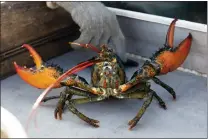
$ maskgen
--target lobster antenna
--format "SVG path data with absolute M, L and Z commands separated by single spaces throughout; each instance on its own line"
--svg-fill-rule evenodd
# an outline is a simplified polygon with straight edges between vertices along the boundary
M 100 50 L 94 46 L 90 44 L 84 44 L 72 42 L 69 42 L 69 44 L 77 45 L 85 48 L 89 48 L 94 51 L 98 53 L 100 53 Z

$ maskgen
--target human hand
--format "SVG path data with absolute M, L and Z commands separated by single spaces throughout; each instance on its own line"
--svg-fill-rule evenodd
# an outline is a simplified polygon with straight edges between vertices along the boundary
M 89 43 L 97 47 L 103 44 L 106 44 L 113 49 L 114 49 L 115 53 L 120 57 L 123 62 L 126 62 L 126 55 L 125 38 L 121 30 L 119 25 L 115 14 L 107 9 L 102 3 L 98 2 L 60 2 L 56 1 L 58 2 L 46 2 L 47 6 L 52 9 L 54 9 L 60 7 L 64 8 L 66 11 L 70 13 L 74 22 L 78 24 L 79 25 L 81 34 L 79 38 L 73 42 L 88 44 L 86 43 Z M 76 45 L 72 45 L 72 48 L 76 49 L 80 48 L 82 48 Z

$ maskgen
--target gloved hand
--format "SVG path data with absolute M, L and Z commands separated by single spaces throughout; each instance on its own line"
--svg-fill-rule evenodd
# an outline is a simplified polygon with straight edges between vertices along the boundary
M 90 43 L 95 46 L 99 46 L 103 44 L 106 44 L 114 50 L 124 63 L 126 60 L 125 52 L 126 54 L 125 40 L 124 36 L 117 21 L 116 15 L 112 12 L 107 9 L 102 3 L 98 2 L 60 2 L 56 1 L 58 2 L 46 2 L 47 6 L 52 9 L 54 9 L 60 7 L 64 8 L 66 11 L 70 13 L 74 22 L 78 24 L 79 25 L 81 34 L 79 38 L 73 42 L 84 43 Z M 72 45 L 72 48 L 76 49 L 81 47 L 76 45 Z

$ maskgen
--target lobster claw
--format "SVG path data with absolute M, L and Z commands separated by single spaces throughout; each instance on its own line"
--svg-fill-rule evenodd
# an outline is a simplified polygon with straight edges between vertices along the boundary
M 132 78 L 136 76 L 137 76 L 138 81 L 139 80 L 143 78 L 151 78 L 155 76 L 160 75 L 166 74 L 175 70 L 183 64 L 183 63 L 186 59 L 189 53 L 191 46 L 192 40 L 192 36 L 189 32 L 189 34 L 177 47 L 173 48 L 174 32 L 175 28 L 175 24 L 177 20 L 178 19 L 174 19 L 169 27 L 166 38 L 166 42 L 163 48 L 159 49 L 150 59 L 152 60 L 150 61 L 146 61 L 142 68 L 133 75 Z
M 177 47 L 173 48 L 174 32 L 175 28 L 175 24 L 177 20 L 176 18 L 175 20 L 173 20 L 169 28 L 167 33 L 165 46 L 155 53 L 151 59 L 152 60 L 151 63 L 155 63 L 159 65 L 159 70 L 157 74 L 166 74 L 175 70 L 183 64 L 183 63 L 186 59 L 190 51 L 191 46 L 192 42 L 192 36 L 189 32 L 189 34 Z
M 23 44 L 25 45 L 21 46 L 29 50 L 30 54 L 33 58 L 36 65 L 36 69 L 28 68 L 19 66 L 16 62 L 14 62 L 14 66 L 17 73 L 21 78 L 22 79 L 27 83 L 34 87 L 41 89 L 45 89 L 46 88 L 55 82 L 58 77 L 63 73 L 61 68 L 56 66 L 46 66 L 44 65 L 42 60 L 38 53 L 29 45 L 27 44 Z M 60 83 L 53 87 L 56 88 L 61 87 Z
M 177 20 L 178 19 L 174 19 L 169 27 L 166 38 L 166 42 L 164 47 L 158 50 L 150 59 L 152 61 L 146 61 L 142 67 L 134 73 L 129 82 L 119 87 L 121 92 L 124 92 L 133 86 L 142 81 L 145 81 L 154 78 L 155 76 L 167 74 L 169 72 L 171 72 L 177 69 L 177 68 L 181 66 L 186 59 L 189 53 L 191 46 L 192 40 L 192 36 L 189 32 L 189 35 L 175 48 L 173 48 L 174 32 L 175 28 L 175 24 Z

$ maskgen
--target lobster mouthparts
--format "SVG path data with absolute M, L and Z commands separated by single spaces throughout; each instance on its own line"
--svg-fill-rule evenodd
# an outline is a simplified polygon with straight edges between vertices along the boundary
M 17 73 L 24 81 L 32 86 L 40 89 L 44 89 L 53 84 L 62 73 L 61 71 L 57 70 L 57 68 L 51 66 L 47 67 L 43 65 L 43 62 L 41 58 L 37 52 L 29 45 L 27 44 L 23 44 L 25 45 L 21 46 L 29 50 L 30 54 L 33 58 L 34 62 L 36 65 L 36 69 L 31 69 L 33 68 L 27 69 L 29 68 L 19 66 L 16 62 L 14 62 L 14 66 Z M 62 85 L 58 84 L 53 88 L 57 88 L 61 86 Z

